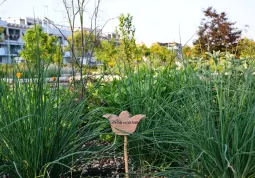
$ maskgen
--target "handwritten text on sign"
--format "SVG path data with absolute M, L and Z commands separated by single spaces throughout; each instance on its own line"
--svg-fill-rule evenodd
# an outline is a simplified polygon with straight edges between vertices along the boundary
M 107 114 L 102 117 L 104 117 L 108 119 L 110 121 L 111 127 L 114 133 L 115 133 L 118 135 L 128 135 L 134 133 L 141 119 L 145 117 L 145 115 L 141 115 L 141 114 L 130 117 L 130 115 L 128 111 L 122 111 L 119 116 L 112 114 Z

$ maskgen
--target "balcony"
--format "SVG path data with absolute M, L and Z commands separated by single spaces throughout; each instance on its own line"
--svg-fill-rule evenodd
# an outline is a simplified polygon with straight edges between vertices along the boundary
M 14 34 L 10 34 L 9 36 L 9 40 L 16 41 L 18 41 L 20 37 L 20 35 Z

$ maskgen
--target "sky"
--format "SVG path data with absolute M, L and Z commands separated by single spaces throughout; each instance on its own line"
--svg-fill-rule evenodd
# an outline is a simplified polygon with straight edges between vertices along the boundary
M 243 30 L 246 24 L 250 26 L 243 33 L 244 36 L 255 39 L 255 20 L 254 22 L 255 13 L 254 9 L 255 5 L 255 0 L 101 0 L 99 17 L 98 18 L 98 24 L 101 25 L 107 23 L 103 30 L 105 32 L 114 32 L 118 22 L 117 17 L 122 13 L 130 13 L 133 17 L 133 24 L 136 29 L 136 38 L 139 43 L 143 42 L 148 46 L 155 42 L 178 42 L 192 44 L 192 41 L 197 37 L 195 36 L 191 39 L 190 39 L 196 32 L 203 17 L 202 10 L 210 6 L 214 7 L 219 12 L 225 11 L 228 15 L 230 21 L 237 22 L 236 27 Z M 47 16 L 57 24 L 67 24 L 66 15 L 62 1 L 63 0 L 6 0 L 0 7 L 0 17 L 21 17 L 26 16 L 43 18 L 45 14 Z M 87 5 L 85 14 L 88 18 L 95 8 L 95 0 L 87 0 Z M 87 20 L 85 24 L 89 26 L 89 20 Z M 107 20 L 111 19 L 114 18 L 114 19 L 107 22 Z M 0 0 L 0 4 L 4 1 Z

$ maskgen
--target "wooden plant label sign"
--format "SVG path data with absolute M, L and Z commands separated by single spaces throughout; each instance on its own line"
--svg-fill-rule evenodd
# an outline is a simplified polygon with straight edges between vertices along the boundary
M 145 117 L 145 115 L 141 115 L 141 114 L 130 117 L 130 115 L 128 111 L 122 111 L 119 116 L 112 114 L 106 114 L 102 116 L 106 118 L 110 121 L 110 122 L 112 130 L 115 134 L 120 135 L 129 135 L 135 132 L 137 126 L 141 119 Z

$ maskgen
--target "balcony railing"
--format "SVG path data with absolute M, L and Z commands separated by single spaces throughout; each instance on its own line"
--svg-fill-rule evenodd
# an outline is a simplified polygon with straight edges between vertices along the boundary
M 15 34 L 17 35 L 13 34 L 8 35 L 6 34 L 0 34 L 0 42 L 2 42 L 9 39 L 10 40 L 14 41 L 18 41 L 20 38 L 21 40 L 20 36 L 20 35 Z
M 20 36 L 21 35 L 14 34 L 10 34 L 9 36 L 9 40 L 11 40 L 15 41 L 19 40 Z

